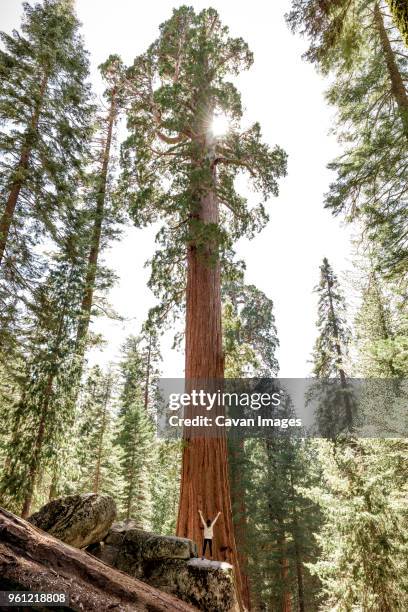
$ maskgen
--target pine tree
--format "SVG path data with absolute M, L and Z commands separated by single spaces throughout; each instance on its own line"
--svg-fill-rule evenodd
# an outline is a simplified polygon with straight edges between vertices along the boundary
M 394 333 L 390 301 L 385 292 L 381 280 L 375 271 L 371 270 L 362 289 L 362 303 L 355 322 L 356 336 L 356 342 L 358 351 L 357 362 L 360 374 L 365 378 L 393 377 L 397 373 L 392 360 L 388 359 L 381 349 L 384 344 L 394 340 Z
M 100 263 L 98 264 L 101 249 L 112 235 L 112 226 L 117 217 L 112 206 L 108 207 L 111 188 L 112 145 L 116 126 L 124 101 L 124 76 L 125 68 L 120 58 L 116 55 L 111 55 L 99 68 L 107 87 L 104 93 L 108 106 L 106 116 L 98 118 L 98 136 L 96 168 L 90 177 L 90 187 L 87 199 L 91 201 L 93 206 L 89 213 L 92 220 L 87 269 L 81 308 L 81 316 L 78 327 L 78 347 L 80 351 L 84 351 L 91 315 L 95 287 L 98 277 L 102 276 Z M 104 287 L 109 286 L 105 278 Z
M 158 217 L 164 218 L 167 224 L 161 231 L 158 238 L 164 250 L 152 261 L 157 293 L 169 302 L 173 296 L 179 305 L 186 290 L 186 378 L 192 386 L 195 380 L 212 382 L 223 378 L 220 283 L 220 253 L 234 239 L 244 234 L 251 235 L 265 224 L 267 217 L 263 206 L 250 210 L 234 189 L 234 176 L 247 170 L 255 186 L 266 197 L 277 192 L 277 178 L 285 173 L 285 154 L 278 148 L 271 150 L 260 141 L 260 128 L 257 123 L 244 132 L 238 132 L 241 109 L 239 94 L 231 83 L 225 82 L 225 75 L 250 67 L 252 56 L 243 40 L 229 38 L 227 28 L 222 26 L 215 10 L 209 9 L 196 14 L 191 8 L 181 7 L 161 26 L 160 36 L 143 55 L 137 58 L 129 73 L 132 100 L 127 122 L 131 134 L 123 151 L 125 192 L 137 224 L 141 225 Z M 205 512 L 214 516 L 219 509 L 223 514 L 215 554 L 218 558 L 234 561 L 239 579 L 232 528 L 225 439 L 196 441 L 187 439 L 183 452 L 183 465 L 177 534 L 200 541 L 202 536 L 198 516 L 198 500 L 206 500 Z M 220 113 L 228 115 L 232 127 L 224 137 L 216 137 L 211 129 L 214 116 Z M 209 471 L 201 469 L 204 453 L 208 458 Z M 173 292 L 171 286 L 175 278 L 180 280 Z M 181 255 L 187 247 L 187 259 Z
M 294 30 L 299 29 L 309 36 L 312 43 L 306 56 L 325 70 L 334 72 L 335 80 L 328 93 L 328 101 L 338 108 L 337 132 L 344 149 L 343 154 L 328 166 L 338 174 L 326 198 L 326 205 L 335 214 L 343 213 L 349 221 L 357 219 L 366 237 L 377 244 L 377 265 L 381 272 L 401 279 L 407 271 L 407 222 L 405 190 L 405 165 L 408 141 L 408 96 L 406 87 L 408 63 L 407 51 L 398 32 L 392 25 L 382 5 L 378 1 L 340 0 L 330 3 L 313 1 L 296 3 L 288 19 Z
M 322 485 L 311 489 L 309 493 L 311 498 L 320 505 L 325 521 L 318 537 L 322 550 L 322 558 L 310 569 L 320 576 L 328 596 L 326 609 L 348 610 L 353 609 L 380 611 L 387 610 L 405 611 L 407 604 L 407 583 L 406 546 L 407 536 L 404 518 L 403 499 L 406 494 L 406 477 L 402 476 L 401 467 L 406 459 L 406 441 L 366 440 L 338 447 L 330 441 L 320 441 L 318 446 L 323 475 Z
M 83 285 L 85 262 L 83 245 L 80 239 L 83 219 L 79 212 L 71 217 L 70 229 L 66 231 L 61 250 L 55 254 L 46 279 L 37 289 L 30 304 L 29 321 L 32 328 L 24 381 L 20 400 L 15 405 L 12 420 L 12 432 L 8 443 L 6 467 L 1 484 L 1 496 L 15 508 L 21 502 L 23 517 L 27 517 L 31 509 L 37 485 L 58 456 L 59 447 L 73 423 L 79 371 L 77 356 L 75 350 L 76 329 L 79 313 L 81 292 Z
M 223 329 L 225 364 L 225 374 L 227 378 L 238 379 L 253 375 L 259 377 L 277 375 L 277 365 L 275 350 L 278 343 L 273 312 L 273 302 L 253 285 L 245 285 L 242 276 L 238 275 L 235 279 L 223 283 L 222 294 L 224 304 L 223 313 Z M 228 437 L 228 456 L 234 529 L 238 552 L 242 581 L 242 597 L 245 606 L 250 610 L 251 602 L 251 576 L 249 565 L 251 554 L 249 542 L 248 517 L 246 493 L 246 481 L 253 468 L 251 457 L 246 450 L 244 439 Z
M 310 571 L 321 579 L 326 599 L 322 609 L 403 610 L 406 606 L 406 536 L 401 503 L 406 491 L 406 475 L 401 467 L 406 460 L 407 447 L 406 440 L 368 439 L 353 437 L 349 439 L 318 440 L 315 445 L 322 474 L 321 481 L 305 490 L 305 494 L 320 507 L 323 518 L 323 526 L 318 535 L 321 552 L 320 560 L 310 565 Z M 357 318 L 357 339 L 359 343 L 357 370 L 368 376 L 376 376 L 375 380 L 365 380 L 369 392 L 363 400 L 375 401 L 375 410 L 368 416 L 378 418 L 382 411 L 389 412 L 392 407 L 385 400 L 384 387 L 376 385 L 378 378 L 391 376 L 390 361 L 379 357 L 379 353 L 373 349 L 382 338 L 392 338 L 392 321 L 377 275 L 371 272 L 363 292 L 364 301 Z M 328 362 L 334 372 L 339 369 L 336 350 L 332 358 L 327 361 L 328 350 L 318 341 L 315 348 L 314 359 L 315 372 L 319 374 L 323 365 Z M 321 300 L 327 302 L 326 272 L 322 266 Z M 343 343 L 349 343 L 349 335 L 342 333 Z M 330 326 L 328 337 L 333 336 L 333 325 Z M 323 320 L 327 320 L 326 307 L 323 311 Z M 336 326 L 341 329 L 342 323 L 340 319 Z M 340 403 L 334 398 L 335 409 Z
M 116 442 L 120 450 L 120 456 L 121 472 L 124 484 L 121 499 L 124 517 L 128 519 L 133 518 L 140 527 L 145 529 L 150 527 L 152 510 L 151 487 L 153 464 L 155 458 L 154 437 L 154 423 L 145 406 L 145 395 L 143 386 L 144 378 L 139 375 L 145 375 L 146 369 L 140 366 L 146 365 L 141 354 L 139 340 L 130 336 L 123 347 L 123 358 L 121 363 L 122 385 L 119 401 L 119 421 Z
M 237 542 L 242 576 L 244 602 L 247 607 L 255 609 L 289 610 L 296 607 L 300 610 L 310 609 L 318 599 L 319 581 L 311 576 L 304 563 L 316 558 L 318 548 L 311 532 L 319 527 L 320 514 L 316 505 L 311 503 L 297 488 L 310 486 L 316 479 L 316 470 L 312 467 L 315 461 L 310 445 L 287 436 L 262 439 L 245 439 L 239 435 L 230 435 L 228 441 L 229 465 L 235 537 Z M 270 378 L 278 374 L 278 365 L 275 354 L 278 343 L 272 301 L 253 285 L 245 285 L 241 276 L 223 285 L 224 308 L 223 318 L 226 376 L 236 378 L 250 376 Z
M 152 512 L 151 527 L 154 532 L 167 535 L 172 535 L 175 533 L 179 498 L 182 446 L 180 441 L 166 440 L 156 440 L 156 451 L 153 468 L 151 484 L 152 506 Z
M 84 146 L 89 133 L 89 87 L 84 83 L 88 73 L 88 61 L 78 32 L 79 24 L 73 12 L 71 0 L 45 0 L 42 4 L 30 5 L 24 2 L 24 17 L 20 33 L 15 31 L 13 35 L 1 34 L 4 47 L 0 54 L 0 72 L 1 76 L 0 97 L 1 120 L 5 128 L 0 138 L 1 158 L 1 189 L 5 202 L 0 221 L 0 264 L 5 254 L 14 266 L 23 256 L 28 257 L 34 244 L 38 241 L 45 229 L 51 236 L 56 233 L 56 223 L 59 211 L 69 208 L 72 194 L 80 168 Z M 11 246 L 9 239 L 12 228 L 16 235 Z
M 116 381 L 113 372 L 109 369 L 105 374 L 98 366 L 94 366 L 89 372 L 81 398 L 78 430 L 79 477 L 76 487 L 85 492 L 106 493 L 116 498 L 120 492 L 119 463 L 114 444 L 115 436 L 115 416 L 112 404 Z
M 314 402 L 316 423 L 319 433 L 324 436 L 333 437 L 344 431 L 352 432 L 355 413 L 355 399 L 346 372 L 346 362 L 350 337 L 350 332 L 346 323 L 345 301 L 338 280 L 326 258 L 324 258 L 320 270 L 320 281 L 315 290 L 319 296 L 317 328 L 319 333 L 315 343 L 313 355 L 313 370 L 316 380 L 310 388 L 308 393 L 309 401 Z

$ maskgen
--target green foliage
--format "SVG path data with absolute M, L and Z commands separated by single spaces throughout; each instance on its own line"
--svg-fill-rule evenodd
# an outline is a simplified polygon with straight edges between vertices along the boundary
M 337 108 L 337 122 L 336 131 L 344 152 L 328 167 L 336 172 L 337 178 L 333 182 L 326 197 L 326 206 L 335 214 L 343 213 L 348 221 L 357 220 L 366 237 L 376 245 L 376 264 L 381 273 L 398 278 L 403 277 L 407 268 L 407 248 L 406 163 L 408 138 L 408 96 L 406 88 L 408 54 L 398 32 L 378 2 L 357 0 L 338 0 L 329 3 L 316 0 L 295 0 L 288 20 L 294 30 L 299 30 L 310 38 L 311 46 L 306 56 L 327 71 L 332 71 L 335 78 L 327 94 L 328 101 Z
M 115 439 L 115 413 L 112 404 L 114 388 L 116 383 L 114 374 L 111 370 L 104 373 L 98 366 L 94 366 L 89 372 L 81 398 L 77 429 L 78 440 L 77 451 L 79 474 L 75 490 L 86 492 L 104 493 L 116 497 L 120 484 L 120 467 L 114 443 Z
M 72 228 L 66 234 L 63 243 L 64 247 L 54 258 L 44 282 L 38 286 L 29 305 L 28 322 L 31 332 L 26 343 L 29 349 L 19 399 L 10 409 L 11 413 L 9 422 L 10 428 L 6 453 L 6 465 L 1 483 L 1 495 L 4 500 L 9 500 L 14 507 L 33 493 L 45 472 L 53 469 L 61 447 L 74 421 L 76 399 L 80 373 L 79 361 L 75 352 L 77 324 L 82 294 L 85 263 L 82 242 L 76 238 L 81 227 L 82 217 L 71 218 Z
M 407 457 L 406 440 L 360 440 L 351 445 L 347 443 L 318 442 L 318 450 L 324 478 L 321 486 L 313 488 L 309 491 L 310 498 L 320 506 L 326 521 L 318 537 L 322 552 L 320 560 L 311 568 L 322 580 L 328 599 L 324 610 L 345 610 L 357 609 L 374 611 L 391 610 L 401 611 L 407 608 L 407 549 L 406 512 L 404 500 L 407 485 L 406 474 L 399 472 Z
M 272 377 L 278 373 L 278 365 L 275 354 L 276 349 L 279 344 L 273 311 L 273 301 L 253 285 L 245 285 L 240 275 L 234 279 L 226 279 L 222 288 L 222 298 L 225 304 L 223 318 L 223 327 L 226 361 L 226 367 L 230 369 L 226 376 L 232 378 L 240 378 L 250 373 L 255 376 L 262 377 Z
M 340 288 L 338 280 L 326 258 L 324 258 L 320 269 L 321 275 L 319 285 L 314 289 L 318 296 L 318 317 L 317 321 L 318 335 L 315 345 L 313 356 L 314 367 L 313 372 L 318 378 L 329 377 L 338 374 L 340 369 L 345 369 L 344 358 L 347 353 L 347 347 L 350 337 L 346 322 L 346 311 L 345 300 Z
M 230 37 L 214 9 L 206 9 L 196 14 L 192 8 L 183 6 L 174 11 L 172 17 L 161 26 L 159 37 L 144 54 L 136 58 L 128 73 L 129 100 L 128 123 L 129 136 L 122 149 L 122 195 L 129 203 L 130 214 L 139 228 L 160 218 L 166 223 L 156 236 L 161 248 L 151 261 L 152 273 L 149 285 L 162 303 L 161 315 L 165 316 L 174 305 L 182 310 L 185 285 L 185 248 L 189 243 L 211 265 L 230 248 L 233 241 L 244 235 L 250 237 L 265 225 L 267 216 L 263 203 L 269 196 L 277 193 L 277 180 L 286 171 L 286 156 L 280 148 L 269 149 L 262 141 L 258 123 L 243 131 L 238 130 L 242 113 L 240 96 L 234 85 L 224 79 L 229 74 L 236 74 L 252 65 L 252 55 L 243 39 Z M 251 208 L 235 189 L 235 178 L 242 172 L 247 172 L 255 190 L 261 193 L 263 202 Z M 226 113 L 231 127 L 225 135 L 216 138 L 211 131 L 212 118 L 218 113 Z M 213 218 L 202 218 L 202 199 L 214 192 L 217 202 Z
M 119 399 L 119 420 L 116 439 L 120 452 L 120 462 L 123 487 L 120 497 L 123 510 L 123 514 L 126 519 L 134 519 L 140 527 L 146 529 L 150 528 L 152 503 L 151 498 L 151 473 L 153 468 L 155 456 L 154 441 L 154 422 L 148 412 L 143 386 L 146 382 L 146 364 L 141 353 L 138 340 L 132 336 L 126 342 L 123 348 L 123 356 L 121 364 L 122 387 Z
M 182 446 L 180 442 L 167 440 L 156 440 L 156 454 L 153 468 L 151 489 L 152 503 L 152 510 L 151 527 L 154 532 L 167 535 L 173 535 L 176 531 L 176 524 L 178 509 L 179 493 L 181 469 L 181 456 Z
M 42 259 L 34 247 L 46 237 L 59 241 L 59 223 L 65 220 L 71 208 L 90 132 L 90 123 L 93 110 L 89 103 L 90 91 L 86 81 L 88 74 L 88 59 L 78 32 L 79 24 L 73 13 L 71 4 L 63 0 L 46 0 L 33 6 L 24 2 L 24 16 L 20 32 L 14 31 L 12 35 L 1 33 L 3 47 L 0 51 L 0 124 L 2 128 L 0 136 L 0 190 L 2 201 L 6 202 L 13 185 L 20 184 L 20 193 L 12 221 L 13 237 L 7 244 L 5 265 L 1 268 L 1 291 L 8 305 L 12 304 L 14 294 L 18 289 L 30 287 L 31 281 L 40 275 Z M 26 154 L 28 163 L 23 162 Z

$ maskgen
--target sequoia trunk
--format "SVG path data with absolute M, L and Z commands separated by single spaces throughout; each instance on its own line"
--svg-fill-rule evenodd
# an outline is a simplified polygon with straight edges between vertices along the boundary
M 241 600 L 242 589 L 238 557 L 233 528 L 226 439 L 220 427 L 216 432 L 200 428 L 199 433 L 192 428 L 185 428 L 177 532 L 178 536 L 190 538 L 202 547 L 203 535 L 198 511 L 202 508 L 205 518 L 213 519 L 220 510 L 221 514 L 215 527 L 215 537 L 213 541 L 213 554 L 215 559 L 231 563 L 234 567 L 238 599 Z M 196 388 L 212 393 L 218 391 L 224 376 L 224 361 L 222 343 L 220 268 L 217 245 L 209 243 L 204 247 L 193 241 L 188 245 L 187 260 L 185 368 L 186 392 Z M 219 216 L 215 187 L 215 167 L 208 185 L 198 199 L 198 206 L 192 211 L 198 222 L 204 224 L 218 224 Z M 219 406 L 212 409 L 211 418 L 215 417 L 223 408 Z M 201 413 L 190 406 L 185 416 Z

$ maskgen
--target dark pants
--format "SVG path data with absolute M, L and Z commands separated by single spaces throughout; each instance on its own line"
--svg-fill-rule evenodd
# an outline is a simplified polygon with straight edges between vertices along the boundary
M 210 556 L 212 556 L 212 539 L 204 539 L 203 546 L 203 550 L 202 555 L 204 558 L 205 554 L 207 545 L 208 545 L 210 553 Z

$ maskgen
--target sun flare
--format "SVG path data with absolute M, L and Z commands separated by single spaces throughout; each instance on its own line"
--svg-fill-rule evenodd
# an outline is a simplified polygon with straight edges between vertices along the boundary
M 230 119 L 225 115 L 221 114 L 219 115 L 215 115 L 212 122 L 211 127 L 211 131 L 214 136 L 219 137 L 225 135 L 228 131 L 230 127 Z

